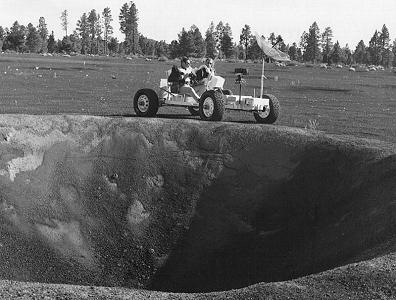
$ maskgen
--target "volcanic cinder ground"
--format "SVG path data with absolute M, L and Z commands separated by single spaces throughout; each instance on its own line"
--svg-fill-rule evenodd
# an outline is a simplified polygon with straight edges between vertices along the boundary
M 0 120 L 0 279 L 0 298 L 5 299 L 148 299 L 266 299 L 389 299 L 396 297 L 396 150 L 394 144 L 342 136 L 328 136 L 318 131 L 293 129 L 284 127 L 180 120 L 70 116 L 1 115 Z

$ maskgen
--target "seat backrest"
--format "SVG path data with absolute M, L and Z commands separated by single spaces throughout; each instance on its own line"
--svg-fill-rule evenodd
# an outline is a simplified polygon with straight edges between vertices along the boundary
M 166 71 L 165 70 L 166 78 L 164 79 L 160 79 L 160 88 L 166 88 L 166 89 L 172 85 L 170 84 L 172 83 L 168 82 L 168 78 L 170 75 L 172 71 L 171 69 Z
M 171 71 L 168 76 L 168 82 L 173 82 L 171 83 L 177 82 L 178 84 L 181 78 L 181 74 L 178 68 L 174 65 L 171 70 Z
M 204 78 L 208 78 L 210 74 L 209 73 L 207 70 L 208 69 L 204 66 L 201 66 L 196 72 L 196 77 L 197 81 L 200 81 L 204 79 Z
M 179 84 L 177 83 L 170 83 L 170 89 L 171 93 L 179 93 Z
M 166 80 L 168 79 L 160 79 L 160 88 L 164 88 L 167 89 L 169 85 L 168 81 Z

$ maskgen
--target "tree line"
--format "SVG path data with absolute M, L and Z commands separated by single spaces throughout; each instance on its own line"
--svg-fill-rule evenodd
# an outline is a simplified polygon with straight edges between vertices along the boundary
M 69 15 L 67 10 L 62 11 L 60 18 L 60 24 L 65 33 L 64 38 L 56 40 L 53 31 L 50 34 L 44 17 L 39 17 L 39 24 L 35 27 L 31 22 L 27 26 L 20 24 L 16 20 L 10 28 L 4 28 L 0 26 L 0 49 L 4 51 L 26 52 L 37 53 L 68 53 L 97 54 L 104 55 L 113 53 L 128 54 L 147 54 L 160 56 L 167 55 L 168 45 L 163 41 L 158 42 L 147 38 L 138 32 L 138 11 L 134 3 L 130 2 L 123 5 L 120 10 L 118 18 L 121 32 L 125 35 L 125 40 L 121 43 L 113 35 L 113 18 L 111 9 L 107 6 L 100 14 L 94 9 L 81 15 L 77 22 L 76 26 L 70 34 L 70 28 Z
M 316 22 L 310 26 L 308 32 L 303 32 L 298 47 L 295 42 L 288 50 L 291 59 L 299 61 L 310 62 L 320 62 L 329 64 L 334 63 L 344 63 L 349 65 L 354 63 L 372 65 L 381 65 L 385 67 L 389 67 L 396 66 L 396 38 L 391 45 L 389 30 L 386 25 L 383 25 L 381 30 L 376 30 L 369 42 L 367 47 L 362 39 L 353 51 L 349 48 L 348 44 L 343 47 L 339 44 L 338 39 L 334 44 L 333 39 L 333 33 L 331 27 L 326 27 L 322 34 Z
M 221 21 L 216 25 L 212 21 L 203 36 L 197 26 L 193 24 L 190 28 L 182 28 L 177 39 L 168 44 L 164 41 L 158 41 L 146 37 L 139 32 L 139 23 L 138 10 L 133 1 L 122 5 L 118 17 L 120 31 L 125 35 L 124 41 L 120 42 L 113 35 L 113 18 L 111 10 L 107 6 L 100 14 L 94 9 L 81 15 L 73 31 L 69 34 L 69 19 L 67 9 L 62 12 L 60 18 L 62 28 L 66 35 L 60 40 L 56 40 L 53 32 L 49 33 L 44 17 L 40 17 L 37 27 L 30 23 L 26 26 L 20 25 L 16 20 L 12 27 L 3 29 L 0 25 L 0 48 L 4 51 L 28 52 L 37 53 L 73 53 L 106 55 L 111 54 L 141 55 L 172 58 L 183 56 L 246 60 L 257 60 L 262 58 L 263 54 L 249 25 L 245 24 L 235 42 L 229 23 Z M 367 47 L 362 39 L 353 51 L 346 44 L 343 48 L 338 41 L 334 41 L 331 27 L 326 27 L 322 33 L 315 21 L 301 36 L 299 43 L 286 44 L 280 34 L 272 33 L 266 38 L 272 45 L 281 51 L 289 54 L 292 61 L 333 64 L 343 63 L 349 65 L 355 63 L 381 65 L 388 67 L 396 66 L 396 39 L 391 43 L 388 29 L 384 23 L 382 30 L 376 30 Z
M 281 35 L 273 32 L 267 37 L 268 42 L 276 48 L 289 55 L 291 60 L 303 62 L 334 64 L 343 63 L 349 65 L 354 64 L 381 65 L 385 67 L 389 67 L 396 66 L 396 38 L 391 45 L 389 31 L 384 23 L 382 30 L 376 30 L 369 42 L 368 46 L 361 40 L 354 51 L 349 48 L 348 44 L 342 47 L 337 39 L 334 43 L 332 27 L 327 27 L 321 33 L 319 27 L 315 21 L 309 28 L 307 32 L 303 32 L 299 44 L 295 42 L 291 45 L 285 43 Z M 237 59 L 240 60 L 254 60 L 261 59 L 263 55 L 254 35 L 252 34 L 250 26 L 246 24 L 242 29 L 237 43 L 233 42 L 232 31 L 228 23 L 224 24 L 221 20 L 215 27 L 212 21 L 203 38 L 197 26 L 193 25 L 187 31 L 184 27 L 178 35 L 178 40 L 171 41 L 168 54 L 171 58 L 183 56 L 201 57 L 205 56 L 213 58 Z

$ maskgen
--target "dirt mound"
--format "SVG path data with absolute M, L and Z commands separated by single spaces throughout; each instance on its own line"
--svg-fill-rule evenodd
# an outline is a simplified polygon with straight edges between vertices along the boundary
M 175 292 L 205 292 L 235 289 L 260 284 L 234 292 L 242 296 L 264 288 L 267 292 L 282 286 L 264 282 L 305 282 L 300 277 L 328 270 L 351 263 L 389 255 L 394 252 L 396 176 L 396 153 L 393 145 L 344 137 L 329 137 L 319 133 L 280 127 L 152 119 L 119 119 L 73 116 L 1 116 L 0 121 L 0 187 L 1 279 L 21 281 L 139 288 Z M 304 278 L 326 281 L 322 274 Z M 152 293 L 156 298 L 166 294 Z

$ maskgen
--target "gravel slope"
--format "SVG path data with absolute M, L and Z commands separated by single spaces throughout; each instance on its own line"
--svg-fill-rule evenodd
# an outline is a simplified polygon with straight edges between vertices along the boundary
M 396 296 L 395 279 L 396 269 L 394 235 L 396 158 L 394 144 L 342 136 L 327 136 L 317 131 L 301 130 L 284 127 L 203 122 L 192 120 L 128 119 L 79 116 L 49 116 L 3 115 L 0 119 L 0 167 L 1 205 L 0 210 L 2 263 L 0 295 L 2 299 L 163 299 L 319 299 L 390 299 Z M 145 289 L 162 290 L 169 292 L 154 292 Z

